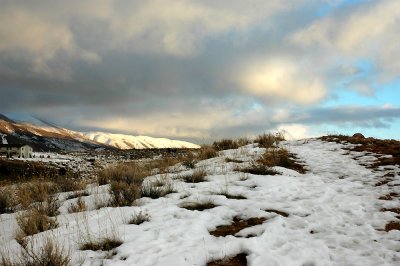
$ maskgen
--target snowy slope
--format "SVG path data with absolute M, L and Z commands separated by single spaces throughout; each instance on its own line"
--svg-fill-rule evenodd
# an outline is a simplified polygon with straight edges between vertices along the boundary
M 132 149 L 155 148 L 199 148 L 199 145 L 183 141 L 173 140 L 168 139 L 164 138 L 155 138 L 144 136 L 135 136 L 120 134 L 115 134 L 100 132 L 89 132 L 87 133 L 83 133 L 83 136 L 88 139 L 101 143 L 115 147 L 121 149 Z
M 188 142 L 163 138 L 155 138 L 144 136 L 134 136 L 118 134 L 113 134 L 101 132 L 93 132 L 85 133 L 74 131 L 54 125 L 45 121 L 39 120 L 34 123 L 18 122 L 11 120 L 0 114 L 0 142 L 5 143 L 9 142 L 13 143 L 17 143 L 21 142 L 31 144 L 44 150 L 51 149 L 58 149 L 66 151 L 83 150 L 99 148 L 111 148 L 125 149 L 162 148 L 199 148 L 199 146 Z
M 47 235 L 72 252 L 73 265 L 112 265 L 169 266 L 205 265 L 211 260 L 227 258 L 240 253 L 246 253 L 248 265 L 254 266 L 331 265 L 358 265 L 362 266 L 391 265 L 400 265 L 400 230 L 386 232 L 382 230 L 389 221 L 396 220 L 395 213 L 381 211 L 382 208 L 400 208 L 400 202 L 378 200 L 392 188 L 399 194 L 400 170 L 397 166 L 387 167 L 381 171 L 369 169 L 362 165 L 372 161 L 370 154 L 343 150 L 344 144 L 329 143 L 317 140 L 286 142 L 282 144 L 304 161 L 310 172 L 303 174 L 276 166 L 279 175 L 256 175 L 240 173 L 235 168 L 247 166 L 265 150 L 252 146 L 220 152 L 219 157 L 198 162 L 195 168 L 207 171 L 207 182 L 197 183 L 185 183 L 179 177 L 195 170 L 178 165 L 170 168 L 170 173 L 148 177 L 147 182 L 160 178 L 170 180 L 177 192 L 160 199 L 143 198 L 137 206 L 116 208 L 101 208 L 69 215 L 66 209 L 75 199 L 67 200 L 60 209 L 62 214 L 57 217 L 59 228 L 33 236 L 39 244 Z M 267 219 L 264 223 L 244 229 L 234 236 L 217 237 L 210 235 L 210 231 L 221 225 L 229 225 L 235 215 L 243 218 L 262 217 Z M 18 245 L 14 239 L 17 227 L 14 214 L 2 214 L 0 218 L 0 247 L 6 248 L 11 255 L 17 254 Z M 100 238 L 111 235 L 116 236 L 123 241 L 122 245 L 110 252 L 79 250 L 80 241 L 89 238 Z M 92 206 L 103 197 L 108 198 L 107 186 L 90 188 L 91 196 L 83 197 L 88 206 Z M 212 201 L 217 207 L 202 211 L 191 211 L 180 207 L 185 203 L 208 201 Z M 388 171 L 394 173 L 393 187 L 373 185 Z M 139 225 L 128 224 L 129 219 L 140 212 L 149 214 L 150 220 Z M 247 198 L 238 201 L 218 194 L 223 191 L 236 195 L 241 194 Z M 226 158 L 241 160 L 241 163 L 226 162 Z M 279 215 L 276 211 L 285 212 L 289 216 Z

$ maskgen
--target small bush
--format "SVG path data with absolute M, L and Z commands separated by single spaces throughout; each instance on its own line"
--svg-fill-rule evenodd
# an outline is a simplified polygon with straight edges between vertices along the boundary
M 212 208 L 217 207 L 212 200 L 206 200 L 208 201 L 200 202 L 188 202 L 181 205 L 180 207 L 183 208 L 193 211 L 195 210 L 202 211 L 207 209 L 211 209 Z
M 99 239 L 94 240 L 90 240 L 85 243 L 81 245 L 80 249 L 83 250 L 91 250 L 95 251 L 99 250 L 104 251 L 108 251 L 116 248 L 122 244 L 123 242 L 119 239 L 113 236 L 109 237 L 107 237 Z
M 85 189 L 86 185 L 85 182 L 75 178 L 58 178 L 56 181 L 57 186 L 59 191 L 61 192 L 65 192 L 81 190 Z
M 85 202 L 82 198 L 83 197 L 79 197 L 75 203 L 70 205 L 68 209 L 68 213 L 73 213 L 86 211 L 87 209 Z
M 32 182 L 21 184 L 17 186 L 16 193 L 17 201 L 20 206 L 25 209 L 29 207 L 32 203 L 37 202 L 43 202 L 47 201 L 50 196 L 51 195 L 58 192 L 56 184 L 52 182 L 48 182 L 32 181 Z
M 195 167 L 195 161 L 191 159 L 186 159 L 188 160 L 183 161 L 182 165 L 189 169 L 194 169 Z
M 107 184 L 113 182 L 123 182 L 129 184 L 140 184 L 146 176 L 150 176 L 150 170 L 147 168 L 136 163 L 121 163 L 115 167 L 107 168 L 99 172 L 97 182 L 101 185 Z
M 121 181 L 112 181 L 110 187 L 110 194 L 112 195 L 112 199 L 111 206 L 132 206 L 137 199 L 140 198 L 141 194 L 141 186 L 138 184 L 133 183 L 131 184 Z
M 267 166 L 261 165 L 253 162 L 249 167 L 242 169 L 235 169 L 244 173 L 249 173 L 255 175 L 275 175 L 279 173 Z
M 190 183 L 197 183 L 206 181 L 205 176 L 206 178 L 207 174 L 205 170 L 203 169 L 198 169 L 194 171 L 192 172 L 194 173 L 184 175 L 179 178 L 182 178 L 185 182 Z
M 228 162 L 237 163 L 244 163 L 242 162 L 244 161 L 230 158 L 225 158 L 225 162 L 230 163 Z
M 256 137 L 255 142 L 259 144 L 260 147 L 266 148 L 270 148 L 275 146 L 275 144 L 279 143 L 279 142 L 284 140 L 284 136 L 283 135 L 279 133 L 275 134 L 267 133 L 269 134 L 263 134 Z
M 71 256 L 70 251 L 65 250 L 62 246 L 54 243 L 51 239 L 47 238 L 44 244 L 44 246 L 39 249 L 32 244 L 23 246 L 23 251 L 22 255 L 20 259 L 20 265 L 37 266 L 42 266 L 46 265 L 51 266 L 66 266 L 70 265 L 71 260 Z
M 139 225 L 150 220 L 150 218 L 148 214 L 141 211 L 136 214 L 132 216 L 129 222 L 129 224 L 132 224 Z
M 48 196 L 46 200 L 43 202 L 34 203 L 32 206 L 35 210 L 41 214 L 51 217 L 58 215 L 58 210 L 60 206 L 60 204 L 56 197 L 52 196 Z
M 290 165 L 289 156 L 289 152 L 285 149 L 271 149 L 273 150 L 268 150 L 263 154 L 262 158 L 258 160 L 258 162 L 266 166 L 271 167 L 276 166 L 287 167 Z
M 163 197 L 168 194 L 172 193 L 176 192 L 175 191 L 172 184 L 170 183 L 168 183 L 163 186 L 156 186 L 154 183 L 150 182 L 145 182 L 147 183 L 143 183 L 141 189 L 141 196 L 144 197 L 148 197 L 153 199 L 157 199 L 158 198 Z
M 37 209 L 32 209 L 21 214 L 16 217 L 16 219 L 21 231 L 18 234 L 20 239 L 24 236 L 28 236 L 32 235 L 49 230 L 57 228 L 58 224 L 55 218 L 51 218 L 41 213 Z
M 218 156 L 218 154 L 216 150 L 211 146 L 210 146 L 205 145 L 201 147 L 198 152 L 198 159 L 200 160 L 204 160 L 213 158 Z
M 11 204 L 10 197 L 6 195 L 7 194 L 3 191 L 0 191 L 0 214 L 7 213 L 8 213 L 12 212 L 12 208 Z
M 244 138 L 239 138 L 241 139 L 223 139 L 218 141 L 214 141 L 212 145 L 213 148 L 218 151 L 232 149 L 236 149 L 251 143 L 250 142 L 248 139 Z

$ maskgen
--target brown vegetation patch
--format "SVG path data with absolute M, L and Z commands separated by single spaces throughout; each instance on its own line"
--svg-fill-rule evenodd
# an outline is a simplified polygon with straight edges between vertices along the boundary
M 104 251 L 108 251 L 116 248 L 120 246 L 123 242 L 120 240 L 114 237 L 107 237 L 97 240 L 91 240 L 81 245 L 80 249 L 83 250 L 91 250 L 95 251 L 99 250 Z
M 196 210 L 198 211 L 202 211 L 207 209 L 211 209 L 217 207 L 213 202 L 193 202 L 189 203 L 186 203 L 182 205 L 181 204 L 181 208 L 184 208 L 192 211 Z
M 245 173 L 249 173 L 255 175 L 277 175 L 278 173 L 278 172 L 269 167 L 262 165 L 252 164 L 251 166 L 243 169 L 238 168 L 235 170 Z
M 294 155 L 289 153 L 286 149 L 281 148 L 279 149 L 272 149 L 266 150 L 262 157 L 257 161 L 260 163 L 268 167 L 278 166 L 283 167 L 289 169 L 291 169 L 303 174 L 306 173 L 304 166 L 296 161 L 297 159 Z
M 269 134 L 262 134 L 256 137 L 255 142 L 259 144 L 260 147 L 267 148 L 271 148 L 273 147 L 281 141 L 283 141 L 285 140 L 283 135 L 279 133 L 275 134 L 267 133 Z
M 233 199 L 240 200 L 247 199 L 246 197 L 240 194 L 235 195 L 227 193 L 223 193 L 219 194 L 222 195 L 229 199 Z
M 211 231 L 210 230 L 210 234 L 217 237 L 230 235 L 234 235 L 243 229 L 246 228 L 261 224 L 265 221 L 267 220 L 267 219 L 263 217 L 259 217 L 251 218 L 245 220 L 238 217 L 234 217 L 232 224 L 228 225 L 224 225 L 218 226 L 215 230 Z
M 231 258 L 224 258 L 226 259 L 212 261 L 207 263 L 207 266 L 246 266 L 247 264 L 247 257 L 246 259 L 247 254 L 245 253 L 241 253 Z
M 263 211 L 275 213 L 284 217 L 288 217 L 289 215 L 289 214 L 283 211 L 272 209 L 267 209 Z
M 393 179 L 384 179 L 380 181 L 375 184 L 375 186 L 380 186 L 388 184 L 388 183 L 393 181 Z
M 179 177 L 185 181 L 185 182 L 190 183 L 197 183 L 206 181 L 205 176 L 206 178 L 207 174 L 205 170 L 203 169 L 198 169 L 193 171 L 193 173 L 187 174 L 186 174 Z
M 223 139 L 218 141 L 214 141 L 212 145 L 212 146 L 215 150 L 219 151 L 223 150 L 236 149 L 243 146 L 247 145 L 251 143 L 247 138 L 241 138 L 237 139 Z
M 230 163 L 228 162 L 237 163 L 244 163 L 242 162 L 244 161 L 230 158 L 225 158 L 225 162 Z
M 371 165 L 372 168 L 376 168 L 380 166 L 391 165 L 400 165 L 400 141 L 392 140 L 384 140 L 372 138 L 365 138 L 354 136 L 353 137 L 342 135 L 333 135 L 329 136 L 324 136 L 320 138 L 320 140 L 340 143 L 341 142 L 347 142 L 353 144 L 359 144 L 355 148 L 349 149 L 353 151 L 364 152 L 369 152 L 377 154 L 387 155 L 391 155 L 391 158 L 377 158 L 376 162 Z
M 378 198 L 381 200 L 394 200 L 392 199 L 396 198 L 400 197 L 400 194 L 399 193 L 392 192 L 388 194 L 387 194 Z
M 387 225 L 386 223 L 385 230 L 387 232 L 388 232 L 392 230 L 400 230 L 400 223 L 396 221 L 393 221 L 389 222 Z

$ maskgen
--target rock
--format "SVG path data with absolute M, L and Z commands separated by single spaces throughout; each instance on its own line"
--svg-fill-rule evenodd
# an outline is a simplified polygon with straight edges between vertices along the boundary
M 364 139 L 365 138 L 363 134 L 359 133 L 356 133 L 351 137 L 359 139 Z

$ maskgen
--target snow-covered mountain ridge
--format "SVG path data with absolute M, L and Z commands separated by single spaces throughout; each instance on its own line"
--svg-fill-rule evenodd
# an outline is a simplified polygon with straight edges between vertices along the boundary
M 115 147 L 119 149 L 132 149 L 155 148 L 199 148 L 199 145 L 183 141 L 167 139 L 165 138 L 156 138 L 145 136 L 136 136 L 120 134 L 116 134 L 101 132 L 88 132 L 83 134 L 83 136 L 88 139 L 94 141 Z
M 87 150 L 99 148 L 134 149 L 161 148 L 200 148 L 195 144 L 183 141 L 166 139 L 167 138 L 156 138 L 145 136 L 136 136 L 120 134 L 113 134 L 105 132 L 82 132 L 74 131 L 51 124 L 44 121 L 38 121 L 40 125 L 35 123 L 19 122 L 12 120 L 3 115 L 0 115 L 0 144 L 25 143 L 29 144 L 40 150 L 57 150 L 72 151 Z

